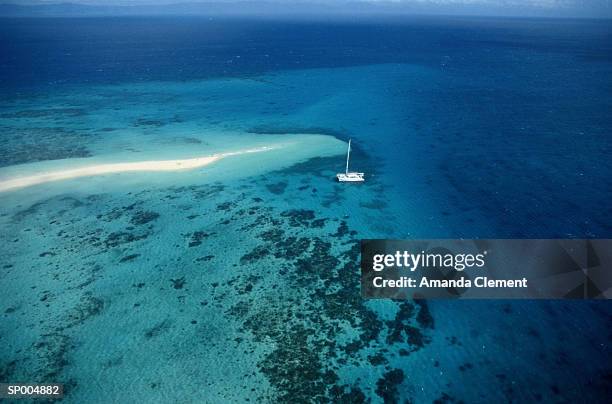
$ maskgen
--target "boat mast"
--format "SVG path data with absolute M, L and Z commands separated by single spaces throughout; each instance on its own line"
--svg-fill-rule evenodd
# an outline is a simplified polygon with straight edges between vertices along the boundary
M 347 154 L 346 169 L 346 174 L 348 175 L 349 164 L 350 150 L 351 143 L 351 139 L 349 139 Z

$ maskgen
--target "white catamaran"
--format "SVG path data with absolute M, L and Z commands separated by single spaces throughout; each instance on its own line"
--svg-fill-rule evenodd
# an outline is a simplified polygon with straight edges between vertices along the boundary
M 345 173 L 338 173 L 336 176 L 339 182 L 361 182 L 365 181 L 364 173 L 354 172 L 349 172 L 349 164 L 351 145 L 351 140 L 349 139 L 347 154 L 346 167 Z

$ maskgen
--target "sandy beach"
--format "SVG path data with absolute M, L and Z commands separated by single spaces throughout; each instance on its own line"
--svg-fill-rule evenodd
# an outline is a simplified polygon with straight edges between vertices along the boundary
M 250 153 L 262 152 L 278 148 L 279 146 L 265 146 L 261 147 L 222 153 L 187 159 L 163 160 L 157 160 L 134 162 L 124 162 L 89 165 L 76 168 L 38 173 L 31 175 L 0 180 L 0 192 L 4 192 L 55 181 L 71 179 L 82 177 L 129 172 L 153 172 L 186 170 L 200 168 L 208 165 L 227 157 Z

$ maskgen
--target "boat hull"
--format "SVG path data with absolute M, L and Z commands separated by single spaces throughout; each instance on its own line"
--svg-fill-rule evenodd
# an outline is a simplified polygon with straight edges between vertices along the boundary
M 349 173 L 339 173 L 335 176 L 339 182 L 365 182 L 364 173 L 351 172 Z

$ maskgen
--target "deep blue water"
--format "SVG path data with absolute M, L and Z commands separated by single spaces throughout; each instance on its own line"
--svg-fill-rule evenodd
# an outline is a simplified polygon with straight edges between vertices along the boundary
M 413 18 L 323 22 L 189 18 L 135 18 L 34 19 L 3 19 L 0 29 L 3 59 L 0 72 L 3 86 L 22 86 L 66 82 L 113 82 L 147 80 L 185 80 L 223 75 L 233 76 L 248 75 L 283 69 L 300 69 L 312 67 L 336 67 L 386 63 L 415 63 L 438 68 L 448 57 L 453 58 L 452 72 L 466 74 L 476 78 L 501 79 L 512 71 L 541 74 L 543 69 L 550 74 L 562 73 L 573 65 L 575 71 L 584 73 L 571 77 L 580 85 L 610 84 L 604 68 L 612 59 L 610 22 L 606 20 L 574 20 L 467 18 Z M 529 58 L 513 60 L 516 51 L 526 51 L 547 61 Z M 235 55 L 241 55 L 241 59 L 229 62 Z

